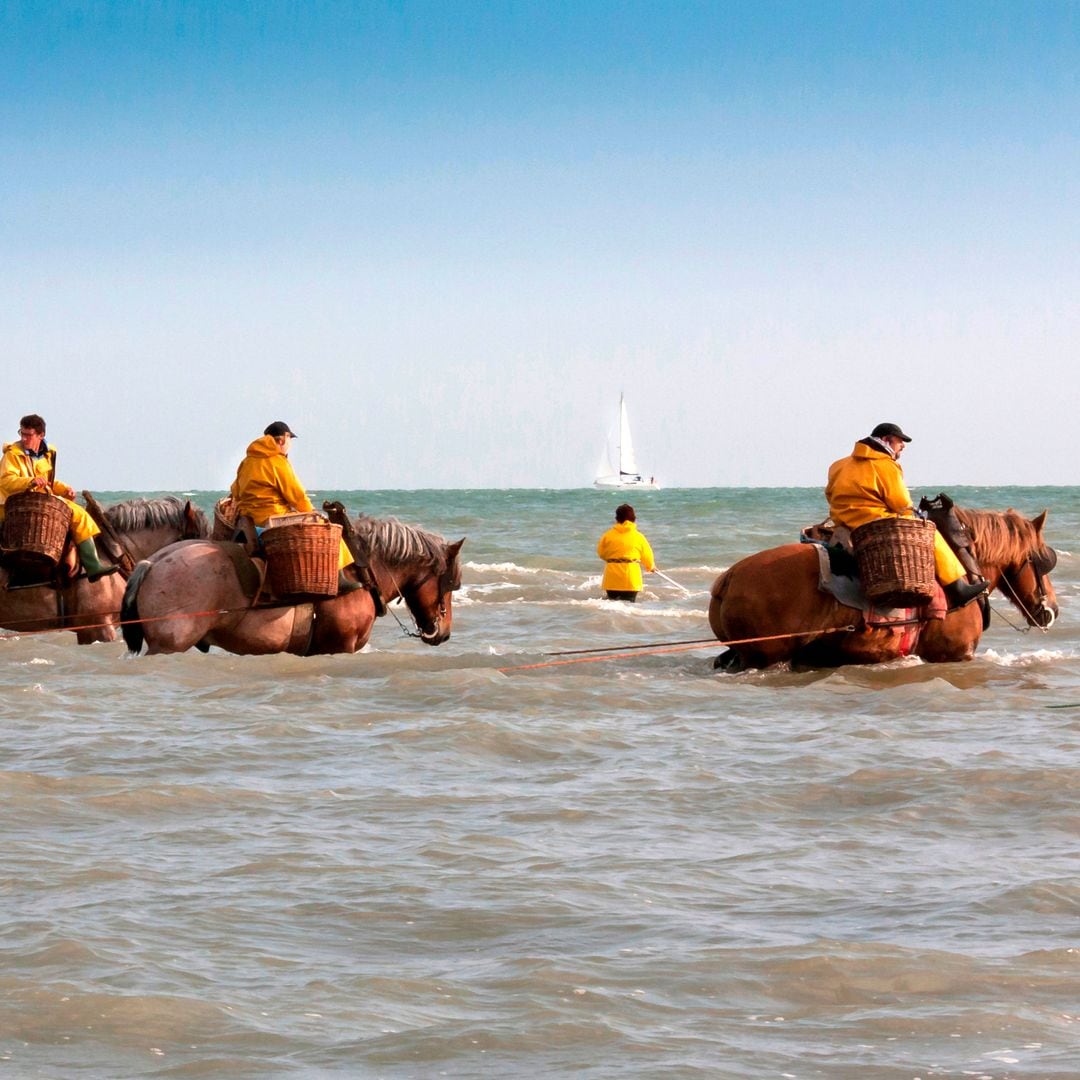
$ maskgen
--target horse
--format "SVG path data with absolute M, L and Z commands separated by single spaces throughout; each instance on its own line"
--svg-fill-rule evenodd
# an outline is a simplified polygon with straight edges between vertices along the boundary
M 367 643 L 376 617 L 376 605 L 369 590 L 361 588 L 324 599 L 258 605 L 261 571 L 240 544 L 225 541 L 199 540 L 172 544 L 139 563 L 127 584 L 121 608 L 123 637 L 131 653 L 138 655 L 145 648 L 149 654 L 184 652 L 194 646 L 204 652 L 212 645 L 238 655 L 286 653 L 305 656 L 356 652 Z M 352 526 L 370 553 L 369 566 L 383 604 L 401 597 L 417 626 L 416 636 L 427 645 L 438 646 L 450 637 L 452 622 L 452 593 L 461 586 L 459 553 L 465 539 L 449 544 L 439 535 L 390 519 L 359 518 Z
M 88 493 L 84 493 L 88 505 L 103 531 L 95 540 L 103 559 L 117 561 L 122 570 L 91 582 L 84 576 L 70 577 L 68 571 L 78 569 L 74 558 L 51 579 L 38 584 L 8 588 L 12 578 L 7 569 L 0 566 L 0 627 L 17 632 L 28 633 L 73 629 L 80 644 L 115 641 L 126 573 L 140 560 L 176 540 L 209 535 L 209 524 L 202 510 L 173 496 L 130 499 L 102 510 Z
M 984 629 L 982 604 L 976 602 L 947 612 L 944 618 L 916 621 L 900 626 L 868 626 L 859 610 L 845 606 L 818 588 L 819 562 L 815 544 L 799 543 L 780 546 L 743 558 L 717 577 L 710 591 L 709 622 L 716 637 L 730 648 L 716 658 L 715 667 L 731 672 L 788 662 L 794 667 L 831 667 L 847 664 L 873 664 L 912 654 L 930 663 L 971 660 Z M 1059 611 L 1049 574 L 1056 564 L 1056 552 L 1042 539 L 1047 510 L 1030 520 L 1010 508 L 1005 512 L 956 509 L 955 513 L 972 537 L 972 550 L 990 592 L 997 588 L 1015 605 L 1031 626 L 1049 629 Z

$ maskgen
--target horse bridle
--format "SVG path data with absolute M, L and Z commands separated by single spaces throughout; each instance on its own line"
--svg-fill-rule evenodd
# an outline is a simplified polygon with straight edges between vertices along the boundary
M 1056 551 L 1051 547 L 1046 545 L 1035 551 L 1029 551 L 1026 559 L 1020 566 L 1021 571 L 1026 564 L 1031 566 L 1035 578 L 1036 594 L 1036 610 L 1042 610 L 1049 613 L 1049 622 L 1044 625 L 1038 622 L 1019 597 L 1015 584 L 1009 577 L 1008 569 L 1003 569 L 1001 576 L 1013 600 L 1023 613 L 1030 625 L 1038 627 L 1044 631 L 1048 630 L 1055 620 L 1054 612 L 1046 604 L 1047 596 L 1045 578 L 1056 566 L 1058 557 Z
M 394 616 L 405 635 L 427 641 L 440 636 L 441 624 L 447 613 L 446 597 L 458 587 L 453 560 L 443 560 L 443 565 L 436 571 L 437 563 L 433 562 L 430 573 L 419 581 L 413 591 L 417 591 L 428 581 L 435 577 L 439 600 L 434 626 L 431 631 L 425 631 L 421 628 L 419 620 L 409 604 L 397 581 L 389 570 L 386 571 L 399 595 L 406 604 L 417 628 L 416 632 L 408 630 L 390 607 L 387 608 Z

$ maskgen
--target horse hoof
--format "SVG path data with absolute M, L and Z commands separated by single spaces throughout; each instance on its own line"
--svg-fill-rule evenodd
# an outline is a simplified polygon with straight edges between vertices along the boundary
M 732 649 L 728 649 L 715 658 L 713 664 L 714 669 L 731 673 L 743 671 L 745 669 L 740 656 Z

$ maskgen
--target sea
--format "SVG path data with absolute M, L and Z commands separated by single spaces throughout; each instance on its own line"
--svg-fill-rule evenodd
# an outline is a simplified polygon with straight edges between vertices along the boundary
M 823 671 L 718 673 L 706 615 L 710 583 L 739 557 L 792 539 L 827 513 L 820 489 L 691 489 L 633 493 L 638 522 L 667 578 L 649 575 L 639 604 L 606 601 L 594 547 L 624 495 L 590 490 L 332 491 L 353 512 L 396 517 L 466 543 L 450 641 L 434 649 L 409 636 L 406 611 L 392 607 L 361 654 L 336 656 L 127 655 L 123 643 L 77 646 L 72 633 L 0 634 L 0 825 L 0 1076 L 18 1078 L 468 1078 L 898 1080 L 1080 1078 L 1080 488 L 946 488 L 962 506 L 1048 513 L 1047 538 L 1061 556 L 1053 576 L 1062 616 L 1048 631 L 1028 630 L 1003 595 L 972 662 L 934 665 L 915 660 Z M 100 492 L 103 504 L 155 493 Z M 208 511 L 220 492 L 186 493 Z

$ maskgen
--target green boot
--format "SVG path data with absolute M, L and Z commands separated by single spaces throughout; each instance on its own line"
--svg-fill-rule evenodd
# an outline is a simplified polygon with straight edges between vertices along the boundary
M 100 560 L 92 537 L 78 544 L 77 549 L 82 567 L 89 581 L 94 582 L 105 576 L 109 575 L 118 571 L 119 567 L 112 564 L 103 564 Z

